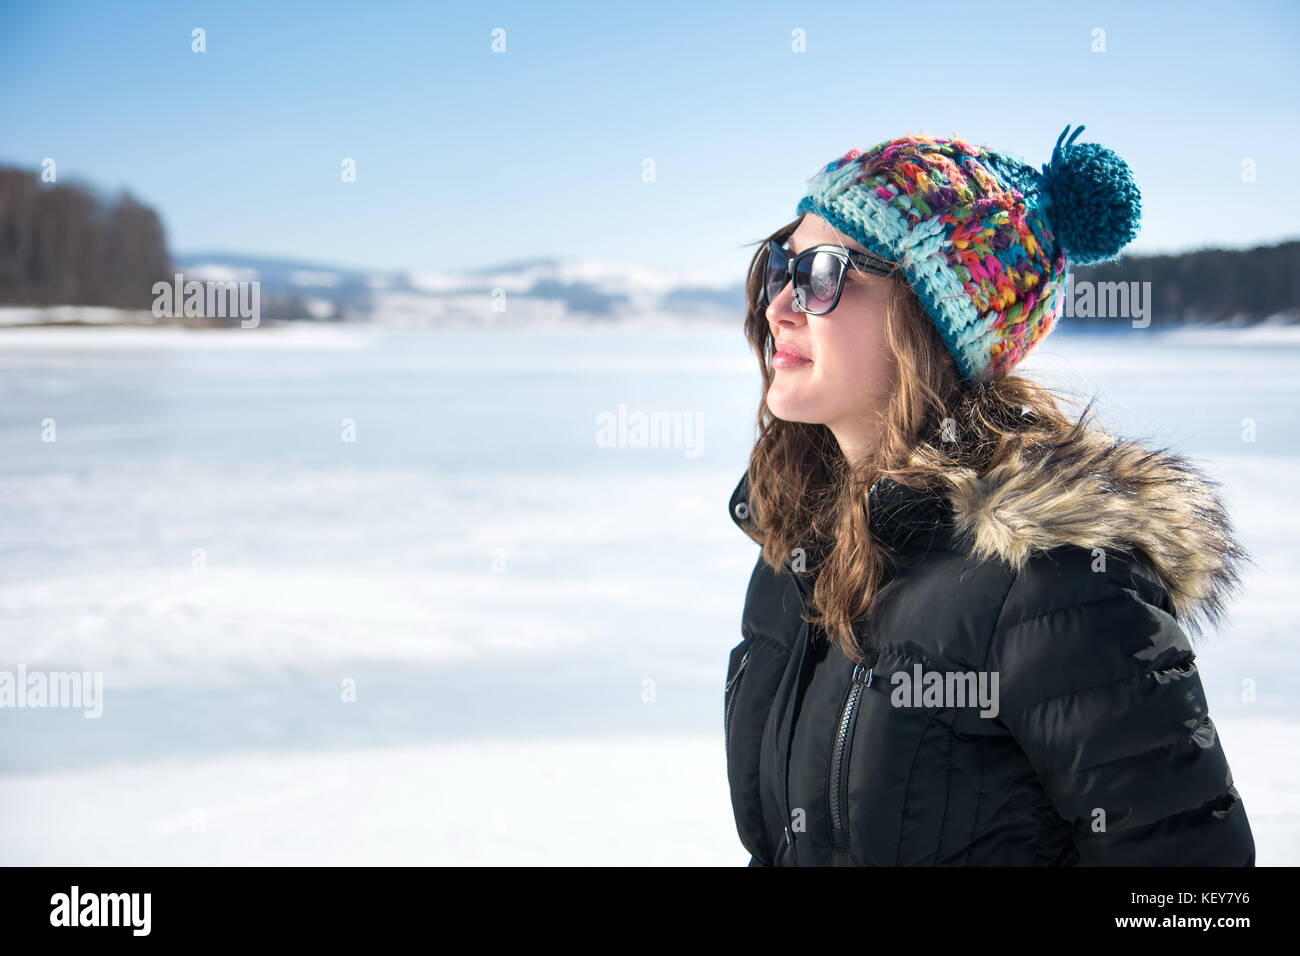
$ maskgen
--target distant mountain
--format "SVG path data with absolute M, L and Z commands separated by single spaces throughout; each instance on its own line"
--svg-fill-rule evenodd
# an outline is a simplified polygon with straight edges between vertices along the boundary
M 351 270 L 300 261 L 212 253 L 178 257 L 177 265 L 187 278 L 260 280 L 264 315 L 271 318 L 331 318 L 399 325 L 574 321 L 621 322 L 688 319 L 694 322 L 734 322 L 744 315 L 743 284 L 702 284 L 646 269 L 595 262 L 532 258 L 480 269 L 438 273 Z M 1156 328 L 1191 324 L 1252 324 L 1265 321 L 1300 321 L 1300 240 L 1243 250 L 1201 250 L 1172 255 L 1124 256 L 1113 262 L 1073 269 L 1070 302 L 1063 324 L 1077 330 L 1110 327 L 1136 316 L 1132 305 L 1139 300 Z M 1133 304 L 1125 296 L 1100 309 L 1101 298 L 1133 290 Z M 1095 290 L 1097 301 L 1090 310 L 1084 306 Z
M 742 284 L 709 285 L 684 281 L 652 270 L 594 262 L 535 258 L 479 269 L 437 273 L 353 270 L 300 261 L 217 253 L 198 253 L 175 257 L 175 265 L 186 279 L 260 281 L 262 302 L 275 304 L 272 317 L 284 317 L 287 304 L 304 318 L 333 318 L 396 325 L 408 325 L 585 320 L 605 322 L 640 321 L 652 318 L 733 321 L 745 311 Z

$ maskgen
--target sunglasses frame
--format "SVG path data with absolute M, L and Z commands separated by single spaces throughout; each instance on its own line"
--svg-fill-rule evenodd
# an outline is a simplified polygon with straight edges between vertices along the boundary
M 821 244 L 810 247 L 791 257 L 776 238 L 767 242 L 766 253 L 761 264 L 760 290 L 762 307 L 766 308 L 770 303 L 767 287 L 767 280 L 770 258 L 774 249 L 786 256 L 786 284 L 792 284 L 797 264 L 802 260 L 819 253 L 830 254 L 842 263 L 834 296 L 829 307 L 820 311 L 809 310 L 799 305 L 800 310 L 810 315 L 825 315 L 833 311 L 839 303 L 845 283 L 847 265 L 872 275 L 887 277 L 895 271 L 897 265 L 873 254 L 860 252 L 832 244 Z

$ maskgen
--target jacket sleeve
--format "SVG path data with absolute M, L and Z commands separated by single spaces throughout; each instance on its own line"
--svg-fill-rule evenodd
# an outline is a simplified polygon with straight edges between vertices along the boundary
M 1120 570 L 1094 574 L 1084 552 L 1058 560 L 1033 560 L 1020 571 L 1005 600 L 991 639 L 988 668 L 999 676 L 999 719 L 1019 744 L 1058 813 L 1070 824 L 1084 866 L 1254 866 L 1255 848 L 1248 820 L 1208 707 L 1190 642 L 1169 610 L 1168 596 Z

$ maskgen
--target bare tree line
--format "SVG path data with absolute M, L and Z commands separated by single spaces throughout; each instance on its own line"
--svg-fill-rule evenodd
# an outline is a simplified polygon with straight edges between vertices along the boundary
M 1203 249 L 1167 255 L 1136 255 L 1076 270 L 1076 278 L 1095 282 L 1150 283 L 1156 325 L 1168 326 L 1194 322 L 1257 321 L 1275 316 L 1300 320 L 1300 241 L 1291 240 L 1245 249 Z M 1109 319 L 1072 316 L 1070 323 L 1105 325 Z
M 0 303 L 26 305 L 95 305 L 134 309 L 150 309 L 153 283 L 171 279 L 171 262 L 161 221 L 155 212 L 124 191 L 108 201 L 82 185 L 42 182 L 39 174 L 12 167 L 0 167 Z

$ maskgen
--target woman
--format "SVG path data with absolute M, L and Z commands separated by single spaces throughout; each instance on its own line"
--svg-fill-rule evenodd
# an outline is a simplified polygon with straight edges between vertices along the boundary
M 1109 436 L 1084 412 L 1072 420 L 1048 390 L 1010 372 L 1060 316 L 1067 266 L 1113 259 L 1137 232 L 1141 196 L 1124 161 L 1097 143 L 1075 143 L 1080 127 L 1041 170 L 962 141 L 910 135 L 842 156 L 812 178 L 795 222 L 775 232 L 755 257 L 748 285 L 747 335 L 760 360 L 765 389 L 757 443 L 729 505 L 736 524 L 762 546 L 745 601 L 741 642 L 731 651 L 724 698 L 728 774 L 738 833 L 754 865 L 1255 865 L 1252 833 L 1207 705 L 1187 634 L 1218 622 L 1245 558 L 1213 484 L 1178 455 Z

